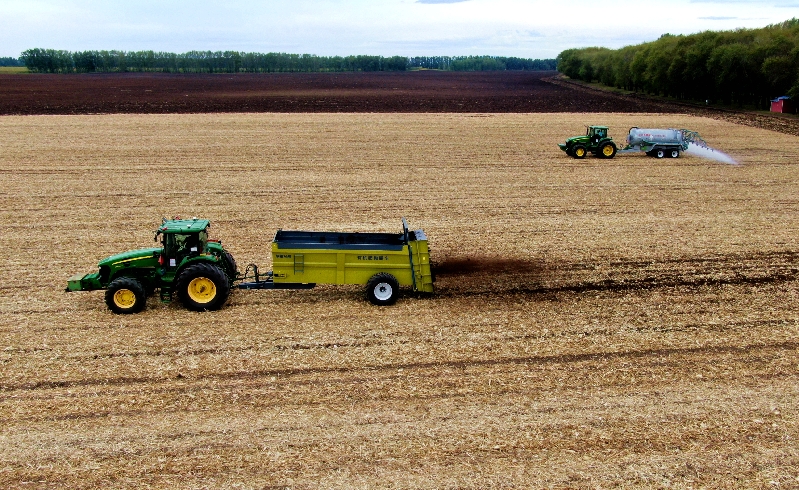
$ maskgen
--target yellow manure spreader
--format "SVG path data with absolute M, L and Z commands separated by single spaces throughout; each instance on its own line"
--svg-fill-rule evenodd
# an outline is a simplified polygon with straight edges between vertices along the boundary
M 317 284 L 366 285 L 366 298 L 375 305 L 391 305 L 397 300 L 400 286 L 411 287 L 415 292 L 433 293 L 433 280 L 427 238 L 423 230 L 410 231 L 404 218 L 402 233 L 315 232 L 278 230 L 272 243 L 272 271 L 260 275 L 256 265 L 250 265 L 241 278 L 244 282 L 237 284 L 240 289 L 309 289 Z

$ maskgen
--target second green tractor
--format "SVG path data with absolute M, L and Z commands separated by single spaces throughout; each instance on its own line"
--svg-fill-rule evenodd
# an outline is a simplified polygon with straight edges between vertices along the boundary
M 613 158 L 617 152 L 617 147 L 612 138 L 608 136 L 608 126 L 588 126 L 585 135 L 568 138 L 565 143 L 559 144 L 559 147 L 568 155 L 578 159 L 585 158 L 589 152 L 601 158 Z

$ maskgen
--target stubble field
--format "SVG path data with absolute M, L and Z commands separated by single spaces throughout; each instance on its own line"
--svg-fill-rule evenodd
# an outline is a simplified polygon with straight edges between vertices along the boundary
M 799 137 L 698 117 L 667 114 L 197 114 L 189 115 L 10 116 L 0 117 L 0 249 L 4 250 L 0 302 L 0 486 L 32 488 L 222 488 L 749 487 L 799 487 L 799 251 L 796 246 L 799 205 Z M 241 266 L 251 262 L 268 267 L 268 245 L 276 229 L 400 231 L 400 216 L 427 232 L 438 278 L 433 298 L 404 295 L 394 307 L 377 308 L 363 300 L 360 288 L 322 287 L 309 291 L 237 291 L 219 312 L 195 313 L 150 299 L 146 312 L 132 316 L 114 316 L 105 308 L 102 292 L 62 293 L 69 275 L 94 271 L 100 257 L 148 245 L 161 216 L 205 217 Z M 607 124 L 618 141 L 629 127 L 683 127 L 698 131 L 710 144 L 731 154 L 740 164 L 727 165 L 691 156 L 662 160 L 633 155 L 578 161 L 565 156 L 555 145 L 587 124 Z

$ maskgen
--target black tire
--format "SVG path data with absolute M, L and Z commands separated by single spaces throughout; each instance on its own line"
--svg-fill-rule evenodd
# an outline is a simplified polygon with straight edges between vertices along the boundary
M 189 266 L 177 277 L 176 286 L 179 299 L 187 309 L 194 311 L 210 311 L 219 309 L 225 304 L 230 292 L 230 284 L 227 276 L 219 265 L 208 263 L 198 263 Z
M 366 297 L 372 304 L 380 306 L 387 306 L 395 303 L 399 295 L 399 284 L 397 280 L 393 275 L 386 273 L 378 273 L 371 277 L 367 284 L 366 291 Z
M 658 149 L 653 151 L 653 154 L 655 158 L 662 159 L 666 154 L 666 152 L 665 151 L 661 149 Z
M 679 150 L 671 150 L 669 153 L 670 157 L 673 158 L 678 158 L 680 153 Z
M 572 149 L 572 156 L 576 159 L 582 159 L 586 157 L 587 153 L 586 147 L 584 145 L 578 144 L 579 145 L 575 145 Z
M 105 301 L 109 309 L 116 314 L 128 314 L 137 313 L 143 310 L 146 305 L 146 292 L 140 281 L 136 279 L 128 277 L 120 277 L 111 281 L 105 293 Z
M 612 159 L 616 155 L 617 151 L 617 146 L 613 143 L 609 142 L 604 144 L 599 148 L 598 155 L 602 158 Z
M 234 258 L 230 252 L 224 251 L 224 259 L 228 273 L 229 281 L 232 284 L 235 280 L 238 274 L 237 264 Z

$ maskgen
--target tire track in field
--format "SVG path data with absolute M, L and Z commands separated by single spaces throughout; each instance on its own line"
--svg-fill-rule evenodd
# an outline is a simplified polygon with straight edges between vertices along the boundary
M 67 355 L 60 358 L 66 361 L 90 361 L 120 359 L 154 358 L 158 357 L 177 358 L 186 356 L 223 355 L 266 352 L 271 351 L 279 352 L 290 351 L 318 351 L 357 348 L 363 349 L 411 344 L 410 339 L 392 339 L 364 341 L 355 339 L 324 342 L 305 343 L 299 342 L 252 345 L 233 347 L 219 347 L 196 349 L 167 349 L 103 352 Z M 695 331 L 717 332 L 721 333 L 745 328 L 782 327 L 790 324 L 790 320 L 779 319 L 773 320 L 730 322 L 715 324 L 687 324 L 675 326 L 628 326 L 621 330 L 626 332 L 633 331 L 639 333 L 679 333 Z M 596 328 L 591 329 L 579 328 L 554 332 L 550 331 L 517 335 L 506 335 L 497 340 L 504 342 L 556 339 L 578 337 L 582 338 L 603 336 L 608 337 L 619 334 L 620 329 Z M 57 348 L 47 347 L 11 349 L 4 352 L 9 355 L 35 355 L 58 352 Z M 442 328 L 453 328 L 459 325 L 455 322 L 451 324 L 437 324 Z M 498 323 L 483 323 L 484 326 L 495 326 L 499 328 L 504 324 Z M 437 340 L 417 339 L 419 343 L 433 343 Z
M 482 367 L 523 364 L 543 365 L 554 364 L 572 364 L 595 360 L 636 359 L 677 355 L 750 354 L 761 351 L 799 351 L 799 342 L 792 341 L 765 344 L 761 343 L 738 346 L 707 346 L 596 352 L 519 357 L 495 359 L 466 359 L 446 361 L 425 361 L 405 363 L 392 363 L 351 367 L 334 367 L 282 368 L 207 374 L 195 376 L 184 376 L 180 374 L 173 378 L 124 376 L 113 378 L 91 378 L 80 380 L 54 380 L 25 383 L 0 385 L 0 394 L 8 394 L 21 391 L 102 386 L 118 386 L 138 384 L 161 384 L 179 379 L 194 382 L 205 380 L 228 380 L 299 376 L 304 375 L 322 375 L 340 373 L 369 372 L 382 372 L 401 369 L 406 370 Z M 4 395 L 0 400 L 8 398 Z
M 610 373 L 622 371 L 638 379 L 648 372 L 666 374 L 663 383 L 674 386 L 681 373 L 696 371 L 709 364 L 715 364 L 714 357 L 731 357 L 724 365 L 727 369 L 716 375 L 729 379 L 743 379 L 754 384 L 795 377 L 795 372 L 783 370 L 777 372 L 749 371 L 737 377 L 729 378 L 729 372 L 738 372 L 737 365 L 769 367 L 771 363 L 765 358 L 754 360 L 754 356 L 771 356 L 799 350 L 798 342 L 769 343 L 741 346 L 714 346 L 534 356 L 468 361 L 404 363 L 346 368 L 296 369 L 230 373 L 187 378 L 134 381 L 119 379 L 101 383 L 104 389 L 96 390 L 97 384 L 82 383 L 22 389 L 7 397 L 0 397 L 3 402 L 13 398 L 15 403 L 36 401 L 51 407 L 45 414 L 0 417 L 0 424 L 14 424 L 99 419 L 107 417 L 186 412 L 193 409 L 183 406 L 164 409 L 127 407 L 123 405 L 114 410 L 105 408 L 115 397 L 124 400 L 134 395 L 137 399 L 150 398 L 160 395 L 181 398 L 190 392 L 221 405 L 235 390 L 237 397 L 227 402 L 240 404 L 253 399 L 258 406 L 277 406 L 294 403 L 293 398 L 300 393 L 304 395 L 302 406 L 328 406 L 333 399 L 339 400 L 342 392 L 349 393 L 348 400 L 363 398 L 374 401 L 374 388 L 383 402 L 388 400 L 413 402 L 473 397 L 478 392 L 495 396 L 529 394 L 529 388 L 510 380 L 510 385 L 500 384 L 493 388 L 479 384 L 486 375 L 481 369 L 503 368 L 507 371 L 533 368 L 538 383 L 549 389 L 563 388 L 556 373 L 594 371 L 598 367 Z M 53 413 L 51 402 L 56 401 L 69 410 L 74 406 L 67 400 L 99 397 L 104 410 L 96 410 L 86 407 L 86 412 Z M 601 386 L 608 388 L 628 385 L 632 382 L 624 376 L 607 380 Z M 74 392 L 45 394 L 40 390 L 90 388 L 89 393 Z M 703 381 L 710 381 L 717 376 L 707 372 Z M 548 370 L 535 369 L 550 365 Z

